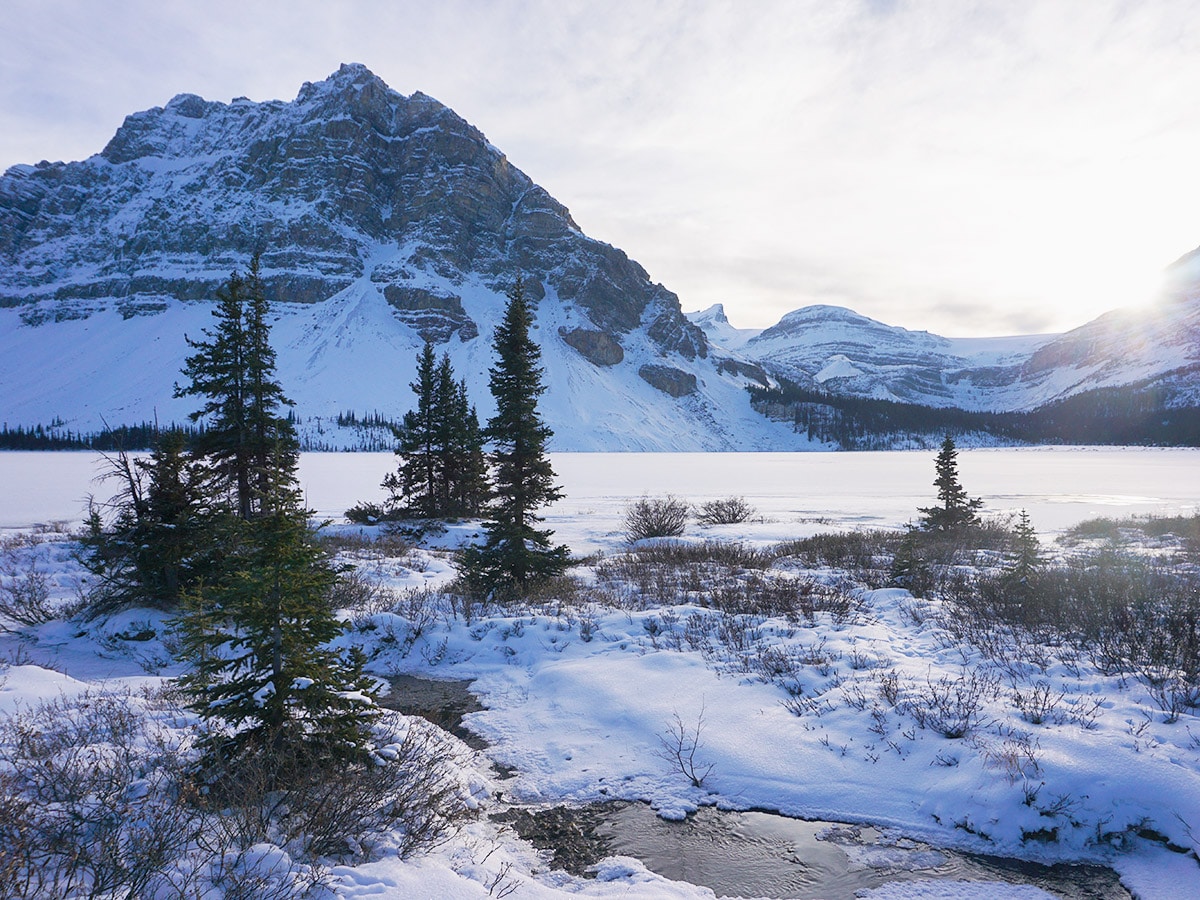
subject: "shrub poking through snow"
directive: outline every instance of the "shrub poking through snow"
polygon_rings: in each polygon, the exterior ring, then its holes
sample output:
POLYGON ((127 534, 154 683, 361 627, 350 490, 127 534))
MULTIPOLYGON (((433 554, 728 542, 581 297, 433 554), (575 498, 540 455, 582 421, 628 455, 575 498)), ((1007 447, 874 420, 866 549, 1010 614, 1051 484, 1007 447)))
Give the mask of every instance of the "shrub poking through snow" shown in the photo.
POLYGON ((319 768, 294 755, 268 761, 260 757, 223 770, 209 785, 200 788, 192 776, 196 731, 166 694, 142 698, 127 693, 88 693, 48 703, 0 719, 0 895, 6 898, 165 897, 242 897, 257 900, 289 900, 330 884, 327 870, 310 862, 318 856, 350 861, 386 852, 404 858, 443 842, 475 813, 462 775, 469 753, 460 742, 424 721, 386 713, 373 734, 379 743, 372 756, 351 767, 319 768))
POLYGON ((38 566, 37 553, 39 540, 35 538, 24 539, 6 538, 0 541, 0 631, 7 629, 6 619, 19 626, 34 626, 51 620, 57 612, 50 600, 50 585, 48 576, 38 566))
POLYGON ((660 497, 650 498, 645 496, 634 502, 627 508, 625 516, 625 532, 630 544, 647 538, 679 537, 684 533, 689 511, 689 506, 686 501, 669 494, 660 497))
POLYGON ((696 518, 698 523, 706 526, 739 524, 747 521, 757 513, 756 509, 741 496, 733 496, 721 499, 714 499, 703 504, 696 510, 696 518))
POLYGON ((697 761, 697 754, 702 746, 701 737, 705 722, 703 704, 694 724, 690 726, 686 725, 677 711, 673 713, 672 720, 659 739, 661 746, 656 755, 670 765, 672 769, 679 772, 688 778, 693 787, 700 788, 714 768, 714 764, 697 761))
POLYGON ((203 826, 180 796, 181 786, 173 781, 186 765, 183 753, 163 734, 156 734, 134 699, 127 694, 84 694, 77 698, 52 702, 2 720, 0 731, 0 897, 153 896, 170 884, 169 875, 203 826))

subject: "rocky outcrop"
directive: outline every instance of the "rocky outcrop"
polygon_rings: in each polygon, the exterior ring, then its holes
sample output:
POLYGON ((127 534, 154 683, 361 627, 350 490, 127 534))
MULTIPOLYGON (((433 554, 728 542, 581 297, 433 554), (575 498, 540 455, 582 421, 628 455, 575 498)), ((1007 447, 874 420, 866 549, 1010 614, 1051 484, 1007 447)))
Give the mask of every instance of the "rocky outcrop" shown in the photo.
POLYGON ((624 358, 624 352, 619 342, 607 332, 580 328, 576 328, 568 331, 565 327, 560 327, 559 334, 567 344, 594 365, 606 367, 621 363, 624 358))
POLYGON ((396 311, 396 317, 417 332, 424 341, 436 344, 446 343, 456 333, 461 341, 473 340, 479 333, 475 323, 464 310, 461 297, 451 294, 439 294, 427 289, 389 284, 384 287, 384 297, 396 311))
POLYGON ((646 364, 640 367, 638 373, 641 378, 653 387, 674 398, 678 398, 697 392, 697 380, 695 375, 672 367, 646 364))
POLYGON ((749 379, 764 387, 770 387, 770 380, 765 370, 760 365, 743 360, 738 360, 730 358, 720 360, 717 364, 717 371, 749 379))

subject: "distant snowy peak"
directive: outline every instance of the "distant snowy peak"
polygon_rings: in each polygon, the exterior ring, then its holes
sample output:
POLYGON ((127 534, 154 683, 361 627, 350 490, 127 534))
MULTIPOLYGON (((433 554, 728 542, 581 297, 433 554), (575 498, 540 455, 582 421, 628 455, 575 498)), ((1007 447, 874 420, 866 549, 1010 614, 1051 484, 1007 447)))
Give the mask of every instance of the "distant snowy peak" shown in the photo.
POLYGON ((424 94, 400 95, 362 65, 348 63, 324 81, 304 85, 293 102, 211 101, 181 93, 163 106, 130 115, 100 154, 82 162, 13 169, 0 179, 0 304, 11 306, 49 305, 30 316, 61 319, 115 304, 127 315, 159 313, 169 300, 208 298, 233 268, 244 266, 253 250, 263 249, 263 275, 272 299, 309 303, 326 300, 367 275, 402 319, 432 340, 473 339, 479 328, 465 319, 456 285, 476 275, 500 290, 522 272, 537 300, 549 289, 581 310, 591 326, 614 337, 645 327, 663 352, 703 358, 707 350, 703 333, 682 317, 677 298, 619 250, 583 235, 567 209, 517 168, 475 128, 442 104, 424 94), (380 245, 404 250, 368 270, 380 245))
MULTIPOLYGON (((1200 395, 1200 289, 1167 296, 1153 307, 1114 311, 1066 334, 991 338, 953 339, 885 324, 840 306, 812 305, 787 313, 779 322, 738 346, 740 354, 800 384, 817 384, 826 391, 938 406, 983 410, 1029 409, 1088 390, 1138 384, 1145 390, 1162 379, 1173 402, 1200 395)), ((710 310, 690 316, 717 342, 722 319, 710 310)))
POLYGON ((761 329, 736 328, 728 320, 723 303, 717 303, 704 310, 685 314, 694 325, 702 329, 709 341, 715 345, 728 350, 739 350, 749 341, 760 333, 761 329))
POLYGON ((823 305, 812 305, 788 313, 775 325, 763 331, 751 343, 758 347, 808 344, 816 348, 836 347, 844 344, 847 348, 880 351, 907 356, 948 352, 949 342, 945 339, 924 331, 914 332, 900 327, 887 325, 842 307, 823 305))
POLYGON ((1200 296, 1172 295, 1151 306, 1110 312, 1039 347, 1021 367, 1023 380, 1043 394, 1076 392, 1085 389, 1116 386, 1184 375, 1192 382, 1191 393, 1200 385, 1200 296))

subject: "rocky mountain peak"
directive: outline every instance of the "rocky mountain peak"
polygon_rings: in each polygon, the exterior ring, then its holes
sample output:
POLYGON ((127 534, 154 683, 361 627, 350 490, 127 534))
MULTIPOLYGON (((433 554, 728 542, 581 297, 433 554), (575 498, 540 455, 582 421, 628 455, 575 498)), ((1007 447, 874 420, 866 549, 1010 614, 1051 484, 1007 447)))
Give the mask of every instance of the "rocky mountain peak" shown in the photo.
POLYGON ((520 271, 536 297, 551 295, 586 319, 579 324, 613 336, 644 329, 662 352, 704 359, 707 349, 703 333, 682 316, 677 299, 618 249, 584 236, 564 206, 507 161, 479 130, 433 98, 419 92, 404 97, 360 63, 349 63, 324 80, 303 84, 294 101, 214 101, 182 93, 161 106, 129 115, 99 156, 80 162, 11 169, 0 182, 0 306, 43 306, 34 318, 70 319, 114 303, 127 315, 155 313, 172 301, 209 298, 226 274, 261 249, 266 283, 273 299, 305 303, 322 302, 366 277, 421 338, 471 340, 481 332, 461 303, 465 284, 480 283, 500 294, 520 271))

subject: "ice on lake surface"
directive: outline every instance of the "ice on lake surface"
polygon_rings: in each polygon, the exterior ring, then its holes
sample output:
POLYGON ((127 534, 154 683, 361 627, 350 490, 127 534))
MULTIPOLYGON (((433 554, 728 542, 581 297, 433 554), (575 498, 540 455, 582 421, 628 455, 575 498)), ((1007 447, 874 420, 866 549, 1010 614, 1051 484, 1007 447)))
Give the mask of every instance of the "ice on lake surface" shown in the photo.
MULTIPOLYGON (((609 546, 619 537, 625 506, 638 496, 671 493, 694 503, 734 495, 745 496, 764 521, 737 527, 737 538, 775 540, 837 527, 899 527, 916 517, 918 507, 933 504, 934 451, 842 453, 557 453, 551 458, 566 498, 545 511, 547 522, 578 554, 609 546)), ((1196 510, 1200 449, 1050 448, 964 449, 959 454, 960 479, 969 493, 985 500, 985 512, 1004 513, 1027 509, 1037 530, 1052 534, 1091 517, 1191 513, 1196 510)), ((88 495, 104 500, 116 490, 114 482, 96 481, 104 462, 97 453, 0 452, 0 528, 27 527, 36 523, 82 521, 88 495)), ((306 453, 301 456, 300 475, 307 502, 320 517, 337 519, 355 502, 384 499, 379 481, 397 464, 391 453, 306 453)), ((732 536, 713 529, 713 537, 732 536)))

